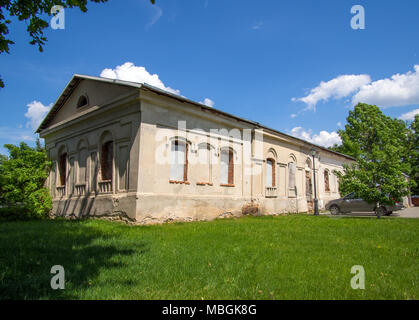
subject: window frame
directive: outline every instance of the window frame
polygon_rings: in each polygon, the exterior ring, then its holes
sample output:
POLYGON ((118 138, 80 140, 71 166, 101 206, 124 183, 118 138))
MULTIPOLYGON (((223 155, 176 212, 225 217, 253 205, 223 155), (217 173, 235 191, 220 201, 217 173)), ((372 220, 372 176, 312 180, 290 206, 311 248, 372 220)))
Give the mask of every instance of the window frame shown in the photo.
POLYGON ((325 169, 324 172, 324 177, 323 175, 324 183, 324 188, 325 192, 329 192, 331 191, 330 188, 330 175, 329 170, 325 169))
POLYGON ((87 95, 85 94, 82 95, 78 98, 76 108, 79 109, 85 107, 89 105, 89 100, 87 95), (83 104, 81 104, 82 99, 86 102, 83 104))
POLYGON ((291 190, 295 190, 296 186, 297 186, 296 175, 296 169, 297 171, 296 163, 294 162, 289 162, 288 165, 288 189, 291 190), (293 171, 292 175, 291 174, 291 167, 295 168, 293 170, 293 171), (291 181, 293 181, 293 185, 291 188, 291 181), (292 179, 291 180, 291 176, 294 178, 292 179))
POLYGON ((172 145, 177 146, 182 143, 185 147, 184 151, 185 155, 183 166, 183 180, 177 180, 173 179, 172 174, 173 165, 178 165, 178 163, 171 163, 170 166, 170 175, 169 182, 172 183, 189 184, 188 177, 188 159, 189 145, 187 141, 184 141, 179 139, 175 139, 171 141, 170 147, 170 151, 171 153, 177 150, 173 150, 172 145))
POLYGON ((276 172, 275 163, 276 163, 275 159, 271 158, 267 158, 266 163, 266 187, 276 188, 276 172), (271 169, 271 185, 268 185, 268 163, 270 163, 271 169))
POLYGON ((67 182, 67 169, 68 165, 67 164, 68 160, 68 156, 67 152, 64 152, 60 154, 58 163, 59 181, 59 187, 65 187, 67 182))
POLYGON ((209 143, 205 142, 207 143, 202 143, 198 144, 197 149, 197 160, 200 165, 205 165, 207 171, 208 179, 202 179, 196 182, 197 185, 203 186, 207 185, 211 186, 213 185, 212 180, 212 169, 213 161, 212 157, 213 153, 213 146, 209 143), (201 155, 202 150, 205 150, 206 154, 206 163, 202 163, 201 160, 202 160, 201 155))
POLYGON ((232 149, 230 148, 226 149, 226 148, 221 150, 220 155, 220 186, 227 187, 234 187, 234 153, 232 149), (221 170, 223 170, 223 161, 222 156, 223 158, 223 154, 227 153, 228 151, 228 161, 224 166, 226 165, 227 171, 226 178, 227 176, 227 181, 221 181, 222 173, 221 175, 221 170))
POLYGON ((100 174, 100 181, 113 181, 113 165, 114 161, 113 156, 114 142, 113 140, 109 140, 107 141, 102 143, 101 149, 100 160, 100 174), (111 146, 110 148, 108 147, 111 146), (105 156, 106 153, 106 158, 105 156))

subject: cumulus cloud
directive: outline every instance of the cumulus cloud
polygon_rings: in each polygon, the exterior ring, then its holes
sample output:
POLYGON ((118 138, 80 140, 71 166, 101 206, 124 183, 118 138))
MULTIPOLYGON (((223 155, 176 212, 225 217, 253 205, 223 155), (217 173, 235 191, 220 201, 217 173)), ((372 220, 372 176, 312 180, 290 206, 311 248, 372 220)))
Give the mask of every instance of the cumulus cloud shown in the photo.
POLYGON ((294 113, 289 116, 292 118, 298 117, 297 116, 297 114, 294 113))
POLYGON ((355 105, 360 102, 377 105, 382 108, 415 105, 419 105, 419 65, 415 65, 414 70, 403 74, 396 74, 388 78, 372 81, 369 75, 342 75, 326 82, 321 82, 319 86, 313 88, 307 96, 300 98, 291 98, 294 102, 299 101, 304 102, 307 106, 305 110, 315 110, 317 103, 331 99, 338 99, 346 97, 352 97, 352 104, 355 105))
POLYGON ((333 131, 333 132, 322 131, 321 130, 319 134, 312 134, 312 130, 306 130, 302 127, 296 127, 291 130, 291 135, 293 136, 307 141, 321 146, 328 147, 332 146, 335 144, 341 144, 342 142, 337 132, 333 131))
POLYGON ((113 69, 106 68, 101 72, 100 76, 106 78, 117 79, 135 82, 148 84, 169 92, 175 94, 180 95, 180 91, 171 88, 164 85, 157 74, 151 74, 142 66, 137 66, 130 62, 125 62, 124 64, 117 66, 113 69))
POLYGON ((405 121, 410 121, 414 120, 415 116, 415 115, 419 114, 419 109, 414 109, 416 110, 413 110, 409 112, 403 114, 398 118, 405 121))
POLYGON ((52 107, 52 103, 46 106, 42 104, 42 103, 35 100, 28 104, 27 105, 28 109, 25 115, 29 120, 26 125, 27 127, 31 127, 34 131, 37 129, 41 122, 52 107))
POLYGON ((214 107, 215 103, 215 102, 208 98, 205 98, 204 101, 200 101, 200 103, 210 107, 214 107))
POLYGON ((353 104, 360 102, 377 105, 383 107, 403 106, 419 104, 419 65, 414 65, 414 72, 410 71, 404 74, 396 74, 391 77, 372 82, 361 87, 359 92, 352 98, 353 104))
POLYGON ((365 85, 371 82, 370 76, 365 74, 360 75, 341 75, 331 80, 326 82, 322 81, 317 87, 313 88, 307 96, 300 98, 292 98, 292 101, 299 101, 304 102, 307 106, 306 110, 315 110, 317 103, 321 101, 327 101, 331 98, 338 99, 345 97, 355 92, 365 85))

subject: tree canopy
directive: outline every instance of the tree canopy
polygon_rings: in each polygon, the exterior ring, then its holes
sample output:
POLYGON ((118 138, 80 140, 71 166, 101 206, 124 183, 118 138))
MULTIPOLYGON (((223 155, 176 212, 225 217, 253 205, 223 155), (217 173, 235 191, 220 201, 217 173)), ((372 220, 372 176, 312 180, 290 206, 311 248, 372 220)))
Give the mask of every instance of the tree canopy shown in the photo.
POLYGON ((415 181, 416 185, 412 189, 412 194, 419 195, 419 114, 417 114, 414 119, 410 125, 409 142, 409 147, 411 151, 410 161, 411 167, 410 177, 415 181))
POLYGON ((411 132, 404 121, 385 116, 377 106, 360 103, 349 113, 344 131, 339 129, 339 134, 342 140, 342 145, 333 147, 333 150, 349 155, 355 158, 356 163, 345 167, 344 175, 339 175, 341 192, 346 193, 354 192, 361 198, 371 203, 392 204, 409 194, 409 188, 414 185, 413 180, 407 181, 406 176, 412 172, 412 144, 410 138, 411 132))
POLYGON ((10 156, 0 156, 0 206, 13 207, 19 206, 26 210, 26 214, 32 217, 42 217, 46 216, 51 208, 51 198, 48 191, 44 186, 46 180, 48 176, 51 164, 47 157, 46 151, 38 142, 35 148, 30 147, 22 141, 19 146, 8 144, 4 145, 8 150, 10 156))

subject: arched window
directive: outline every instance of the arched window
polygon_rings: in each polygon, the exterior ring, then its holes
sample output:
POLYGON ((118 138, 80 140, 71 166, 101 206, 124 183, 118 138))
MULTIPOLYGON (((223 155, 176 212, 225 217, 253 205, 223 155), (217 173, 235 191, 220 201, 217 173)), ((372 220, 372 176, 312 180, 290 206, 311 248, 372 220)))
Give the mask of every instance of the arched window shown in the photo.
POLYGON ((101 155, 100 159, 101 167, 101 180, 103 181, 107 181, 112 180, 113 170, 113 141, 107 141, 102 144, 101 155))
POLYGON ((60 154, 58 166, 59 164, 59 180, 60 186, 65 186, 66 184, 67 165, 67 154, 68 153, 64 152, 61 155, 60 154))
POLYGON ((310 200, 311 198, 313 193, 312 176, 312 171, 311 160, 308 158, 306 161, 305 169, 306 187, 306 195, 310 200))
POLYGON ((329 176, 329 172, 328 170, 324 170, 324 179, 325 191, 328 192, 330 191, 329 176))
POLYGON ((295 190, 296 182, 295 176, 296 174, 296 165, 294 162, 290 162, 288 165, 289 177, 289 189, 291 190, 295 190))
POLYGON ((234 186, 234 155, 232 150, 230 149, 223 149, 221 152, 221 164, 220 181, 221 185, 226 186, 234 186))
POLYGON ((88 103, 88 99, 86 95, 83 95, 79 97, 77 104, 77 108, 80 108, 86 106, 88 103))
POLYGON ((78 162, 77 183, 81 184, 86 182, 86 176, 88 152, 87 146, 83 140, 79 143, 78 150, 78 162))
POLYGON ((276 186, 275 181, 276 181, 275 166, 275 160, 273 159, 267 159, 266 162, 266 186, 269 187, 274 187, 276 186))
POLYGON ((177 182, 187 182, 188 162, 188 145, 186 142, 178 140, 173 140, 171 146, 171 162, 170 181, 177 182))

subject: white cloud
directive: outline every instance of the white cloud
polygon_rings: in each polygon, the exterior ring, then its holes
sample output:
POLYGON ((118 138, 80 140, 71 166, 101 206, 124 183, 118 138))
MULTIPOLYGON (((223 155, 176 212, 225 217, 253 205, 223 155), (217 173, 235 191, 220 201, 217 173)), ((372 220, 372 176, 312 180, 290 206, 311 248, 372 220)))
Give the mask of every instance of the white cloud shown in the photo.
POLYGON ((333 132, 322 131, 318 134, 313 135, 310 129, 308 130, 303 129, 305 128, 300 127, 296 127, 291 130, 291 135, 293 136, 307 141, 321 146, 328 147, 332 146, 335 144, 341 144, 342 141, 337 132, 333 131, 333 132))
POLYGON ((180 91, 165 86, 163 82, 159 78, 158 74, 150 74, 144 67, 140 66, 136 66, 131 62, 126 62, 123 64, 115 67, 115 69, 106 69, 102 70, 100 76, 106 78, 117 79, 136 82, 141 83, 146 83, 161 89, 175 94, 180 95, 180 91))
POLYGON ((359 92, 352 99, 354 105, 359 102, 374 104, 381 107, 403 106, 419 104, 419 65, 414 65, 414 72, 410 71, 404 74, 396 74, 391 77, 372 82, 361 87, 359 92))
POLYGON ((416 110, 413 110, 409 112, 402 114, 399 118, 399 119, 407 121, 411 121, 414 120, 415 116, 415 115, 419 114, 419 109, 414 109, 416 110))
POLYGON ((369 75, 342 75, 327 82, 321 82, 319 86, 313 88, 307 96, 300 98, 291 98, 292 102, 301 101, 307 104, 306 110, 315 110, 317 102, 326 101, 332 98, 337 99, 352 96, 352 104, 355 105, 359 102, 376 105, 383 108, 413 105, 419 105, 419 65, 415 65, 414 70, 403 74, 396 74, 388 78, 381 79, 372 82, 369 75))
POLYGON ((215 103, 215 102, 208 98, 205 98, 204 101, 200 101, 200 103, 210 107, 214 107, 215 103))
POLYGON ((342 123, 341 122, 337 122, 337 126, 340 127, 342 126, 342 123))
POLYGON ((289 116, 292 118, 298 117, 297 116, 297 114, 294 113, 289 116))
POLYGON ((42 103, 35 100, 34 101, 28 104, 27 105, 28 109, 26 113, 25 112, 25 117, 29 118, 29 120, 26 125, 28 128, 29 126, 34 130, 36 130, 52 106, 52 103, 46 106, 42 104, 42 103))
POLYGON ((321 101, 327 101, 331 98, 338 99, 345 97, 355 92, 365 85, 371 82, 370 76, 365 74, 361 75, 341 75, 327 82, 322 81, 319 86, 313 88, 307 96, 300 98, 292 98, 292 101, 301 101, 307 104, 307 110, 315 110, 317 103, 321 101))

